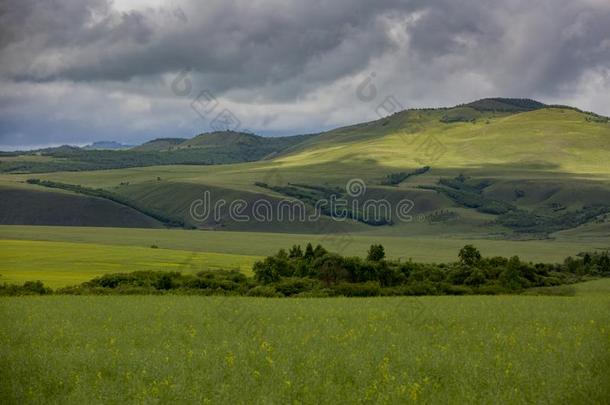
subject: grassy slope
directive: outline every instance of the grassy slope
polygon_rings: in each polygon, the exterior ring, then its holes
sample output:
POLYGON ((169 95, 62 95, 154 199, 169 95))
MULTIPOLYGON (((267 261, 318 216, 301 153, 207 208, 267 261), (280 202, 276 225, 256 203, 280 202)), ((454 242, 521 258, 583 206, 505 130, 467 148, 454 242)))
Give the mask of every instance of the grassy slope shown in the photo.
POLYGON ((610 284, 608 279, 581 285, 576 297, 493 296, 354 299, 273 299, 171 296, 155 297, 40 297, 0 298, 0 364, 0 396, 7 403, 40 402, 77 403, 89 402, 290 403, 410 403, 606 403, 610 393, 608 378, 610 374, 610 284))
POLYGON ((159 138, 152 140, 145 143, 131 148, 131 150, 136 151, 158 151, 167 150, 187 140, 186 138, 159 138))
POLYGON ((376 121, 364 127, 352 127, 332 132, 309 144, 303 144, 302 151, 277 159, 285 165, 307 166, 324 162, 375 162, 376 166, 385 167, 389 169, 418 167, 426 157, 420 146, 425 137, 435 137, 444 147, 444 153, 430 164, 435 168, 454 169, 474 169, 489 166, 511 166, 515 169, 532 167, 542 176, 547 175, 549 170, 595 178, 607 179, 609 175, 608 166, 610 151, 607 147, 610 136, 610 125, 586 121, 587 115, 574 110, 550 108, 510 115, 489 116, 474 123, 459 123, 445 124, 438 121, 443 112, 425 112, 409 111, 398 114, 387 120, 376 121))
POLYGON ((100 226, 161 228, 162 224, 158 221, 132 208, 101 198, 86 196, 65 191, 54 191, 40 187, 30 187, 24 184, 11 185, 7 187, 0 184, 0 193, 2 197, 0 201, 0 223, 9 224, 52 225, 81 226, 100 226))
MULTIPOLYGON (((248 275, 253 263, 260 257, 222 253, 197 252, 169 249, 153 249, 149 246, 122 246, 94 243, 81 243, 22 240, 0 240, 0 282, 17 283, 32 280, 39 280, 53 288, 77 284, 107 273, 127 272, 148 270, 159 271, 179 271, 185 273, 193 273, 207 269, 239 269, 248 275)), ((116 230, 115 239, 123 231, 116 230)))

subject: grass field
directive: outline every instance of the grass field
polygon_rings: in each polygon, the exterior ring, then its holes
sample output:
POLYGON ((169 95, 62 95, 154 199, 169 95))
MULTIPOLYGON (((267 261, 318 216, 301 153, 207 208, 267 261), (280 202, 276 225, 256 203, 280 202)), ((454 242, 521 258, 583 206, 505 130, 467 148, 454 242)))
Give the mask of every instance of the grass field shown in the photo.
POLYGON ((319 235, 181 230, 71 227, 15 226, 0 226, 0 282, 21 282, 29 280, 40 280, 53 288, 79 283, 108 272, 126 272, 140 270, 172 270, 190 272, 208 268, 238 268, 248 274, 252 265, 258 258, 276 253, 279 248, 288 248, 294 244, 320 243, 332 251, 347 255, 364 256, 372 243, 383 243, 389 258, 411 259, 422 262, 449 262, 457 260, 457 253, 461 247, 470 243, 475 244, 485 257, 498 255, 508 257, 518 254, 522 259, 540 262, 561 262, 568 255, 584 251, 607 250, 610 246, 608 239, 580 240, 576 239, 532 241, 479 240, 455 238, 442 239, 431 236, 419 237, 415 236, 395 237, 351 234, 319 235), (155 244, 159 249, 150 249, 155 244))
POLYGON ((195 273, 202 270, 213 269, 238 269, 249 275, 253 263, 261 257, 207 252, 194 252, 170 249, 155 249, 150 247, 108 245, 91 243, 82 243, 12 240, 0 240, 0 282, 19 283, 30 280, 39 280, 53 288, 77 284, 107 273, 127 272, 147 270, 156 271, 177 271, 185 273, 195 273))
POLYGON ((179 296, 83 297, 65 296, 0 298, 0 397, 3 403, 179 402, 188 403, 546 403, 608 403, 610 389, 610 280, 605 279, 579 285, 575 297, 486 296, 358 299, 265 299, 179 296))

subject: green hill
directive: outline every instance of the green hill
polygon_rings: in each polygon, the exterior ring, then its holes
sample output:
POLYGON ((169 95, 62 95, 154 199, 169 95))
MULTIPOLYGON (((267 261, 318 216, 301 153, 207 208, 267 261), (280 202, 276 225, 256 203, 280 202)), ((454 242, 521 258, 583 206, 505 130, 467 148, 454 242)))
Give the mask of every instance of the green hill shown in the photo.
POLYGON ((29 225, 89 226, 139 228, 161 228, 163 224, 153 218, 129 207, 104 199, 67 192, 40 188, 6 187, 0 186, 0 192, 3 196, 0 200, 0 224, 29 225))
POLYGON ((162 151, 169 150, 183 142, 187 140, 187 138, 159 138, 146 142, 144 144, 131 148, 132 151, 162 151))
POLYGON ((488 111, 499 112, 519 112, 532 111, 546 107, 546 105, 537 101, 529 99, 499 98, 488 98, 480 100, 464 105, 482 112, 488 111))
MULTIPOLYGON (((376 235, 445 235, 519 239, 555 237, 570 230, 585 229, 603 236, 610 204, 610 125, 607 119, 569 107, 545 106, 532 100, 510 99, 488 99, 452 108, 407 110, 379 120, 345 127, 319 134, 299 137, 267 138, 245 133, 227 132, 203 134, 175 145, 173 151, 157 151, 155 155, 166 156, 180 153, 214 157, 214 163, 241 162, 232 164, 156 166, 92 172, 84 171, 60 172, 36 175, 39 179, 103 189, 174 217, 180 217, 189 226, 216 229, 303 233, 355 232, 376 235), (206 190, 212 191, 215 199, 242 200, 250 204, 265 197, 275 206, 281 199, 296 198, 305 201, 310 210, 318 200, 344 189, 347 181, 355 177, 366 182, 367 194, 361 198, 383 198, 394 204, 407 197, 415 203, 412 213, 419 219, 411 223, 384 223, 377 227, 357 219, 336 223, 323 216, 319 223, 261 222, 238 222, 225 215, 218 220, 199 223, 188 216, 188 205, 206 190)), ((0 177, 1 182, 23 181, 34 176, 25 174, 0 177)))
POLYGON ((267 138, 251 134, 225 131, 202 134, 191 139, 171 138, 160 138, 128 150, 86 149, 70 146, 64 146, 25 152, 5 152, 0 155, 0 173, 38 173, 62 171, 82 171, 115 169, 161 165, 214 165, 254 161, 264 159, 277 154, 312 137, 311 135, 267 138))
POLYGON ((330 162, 374 162, 379 166, 398 169, 421 166, 422 162, 437 168, 470 169, 485 166, 489 169, 503 165, 512 165, 513 169, 534 168, 552 169, 558 172, 607 175, 608 171, 607 161, 610 156, 610 125, 606 122, 595 122, 592 115, 571 109, 552 107, 514 114, 488 112, 465 120, 445 122, 447 116, 457 109, 435 110, 431 111, 411 110, 398 113, 391 117, 364 124, 334 130, 298 145, 296 149, 277 160, 285 165, 309 165, 330 162))

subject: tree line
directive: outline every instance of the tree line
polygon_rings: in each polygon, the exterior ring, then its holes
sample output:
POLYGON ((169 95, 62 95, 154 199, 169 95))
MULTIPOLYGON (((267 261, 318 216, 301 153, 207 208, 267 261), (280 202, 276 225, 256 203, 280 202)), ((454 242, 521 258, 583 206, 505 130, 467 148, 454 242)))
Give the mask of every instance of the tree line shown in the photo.
POLYGON ((572 283, 603 277, 610 277, 610 258, 607 252, 582 253, 555 264, 526 262, 517 257, 483 257, 475 246, 467 245, 460 249, 456 262, 435 264, 386 259, 385 248, 379 244, 371 245, 365 258, 344 256, 330 252, 320 245, 314 246, 310 243, 303 248, 297 244, 287 250, 281 249, 275 254, 255 263, 253 267, 254 277, 248 277, 237 270, 206 270, 193 274, 183 274, 179 272, 138 271, 130 273, 107 274, 82 284, 53 291, 39 282, 28 282, 21 286, 17 285, 0 284, 0 295, 53 294, 168 294, 235 295, 273 297, 387 296, 495 294, 531 293, 565 295, 573 293, 572 283))

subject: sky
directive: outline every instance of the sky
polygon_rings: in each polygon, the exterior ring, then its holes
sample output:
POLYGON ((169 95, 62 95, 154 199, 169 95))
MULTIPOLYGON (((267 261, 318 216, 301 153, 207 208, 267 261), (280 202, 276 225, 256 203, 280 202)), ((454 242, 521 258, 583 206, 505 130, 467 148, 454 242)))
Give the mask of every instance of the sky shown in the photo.
POLYGON ((610 0, 237 0, 45 0, 0 0, 0 151, 66 144, 82 145, 106 139, 134 145, 157 137, 187 137, 217 129, 241 130, 269 136, 311 133, 374 119, 401 108, 450 106, 486 97, 532 98, 548 103, 569 105, 610 116, 610 0))

